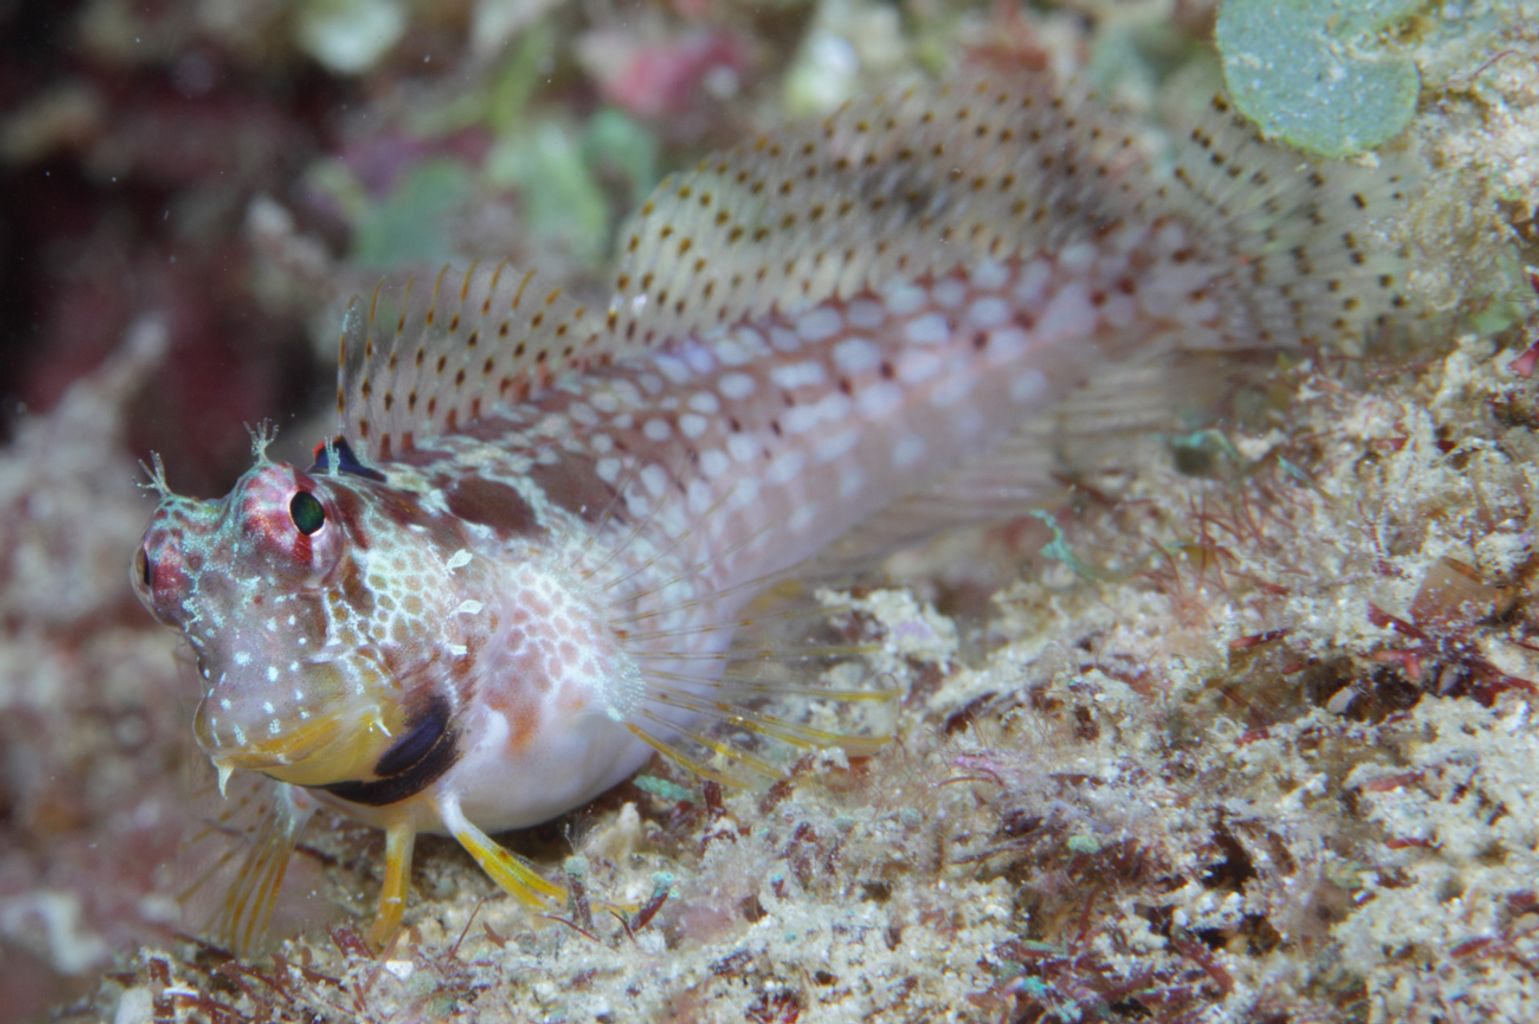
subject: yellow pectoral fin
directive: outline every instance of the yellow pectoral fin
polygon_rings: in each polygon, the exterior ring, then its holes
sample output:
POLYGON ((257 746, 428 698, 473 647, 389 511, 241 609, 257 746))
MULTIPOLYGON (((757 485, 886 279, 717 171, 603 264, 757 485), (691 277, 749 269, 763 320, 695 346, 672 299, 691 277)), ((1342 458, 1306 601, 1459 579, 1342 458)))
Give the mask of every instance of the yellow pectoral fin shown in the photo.
POLYGON ((503 890, 531 908, 545 910, 564 905, 568 894, 564 887, 547 880, 521 858, 497 844, 464 817, 457 804, 446 802, 439 807, 445 826, 477 863, 503 890))
POLYGON ((369 943, 377 950, 383 951, 388 947, 399 931, 410 886, 410 874, 416 829, 405 819, 386 827, 386 858, 384 878, 376 916, 368 936, 369 943))

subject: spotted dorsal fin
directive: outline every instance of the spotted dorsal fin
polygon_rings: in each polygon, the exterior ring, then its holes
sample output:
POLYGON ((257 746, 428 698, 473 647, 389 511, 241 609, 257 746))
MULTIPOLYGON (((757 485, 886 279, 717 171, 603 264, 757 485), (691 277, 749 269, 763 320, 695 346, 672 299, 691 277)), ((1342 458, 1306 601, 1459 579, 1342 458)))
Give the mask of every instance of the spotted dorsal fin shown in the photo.
POLYGON ((614 358, 616 346, 603 318, 528 272, 500 263, 494 266, 475 264, 462 271, 441 270, 428 288, 410 280, 399 286, 382 283, 368 299, 356 298, 348 309, 339 344, 337 405, 340 432, 360 445, 374 459, 388 459, 433 436, 458 429, 498 403, 517 401, 545 386, 558 374, 605 364, 614 358))
POLYGON ((1129 134, 1043 73, 1021 73, 998 82, 968 74, 941 85, 917 84, 850 102, 826 119, 761 136, 701 162, 691 171, 664 181, 619 236, 621 249, 611 311, 618 334, 651 345, 777 311, 788 313, 905 278, 912 279, 1080 239, 1134 211, 1135 193, 1105 187, 1104 175, 1137 178, 1145 162, 1129 134))
POLYGON ((1370 222, 1405 205, 1403 170, 1307 163, 1267 145, 1218 98, 1185 129, 1173 124, 1172 174, 1158 174, 1118 113, 1092 100, 1086 89, 1045 72, 1020 70, 993 77, 969 70, 940 85, 913 85, 853 101, 819 123, 791 127, 732 148, 661 184, 624 230, 609 318, 618 335, 653 347, 772 311, 787 313, 907 278, 935 277, 971 265, 1060 251, 1081 242, 1099 246, 1120 224, 1161 224, 1176 212, 1191 230, 1193 250, 1238 267, 1232 302, 1245 327, 1224 345, 1329 341, 1393 305, 1398 259, 1365 251, 1370 222))

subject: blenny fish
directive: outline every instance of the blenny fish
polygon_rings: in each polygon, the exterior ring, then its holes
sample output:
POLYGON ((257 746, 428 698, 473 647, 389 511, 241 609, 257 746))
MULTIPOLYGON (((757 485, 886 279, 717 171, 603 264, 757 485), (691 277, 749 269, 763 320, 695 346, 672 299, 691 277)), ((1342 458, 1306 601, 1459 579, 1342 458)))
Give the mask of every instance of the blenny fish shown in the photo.
POLYGON ((386 865, 373 938, 386 942, 402 923, 416 833, 449 833, 504 890, 537 908, 561 904, 566 890, 487 836, 560 816, 630 776, 659 751, 708 778, 731 782, 778 772, 768 741, 804 746, 852 741, 765 706, 766 698, 842 696, 810 682, 766 683, 726 668, 747 653, 736 638, 760 592, 815 556, 869 557, 901 537, 1050 500, 1081 456, 1104 457, 1188 407, 1219 408, 1240 367, 1363 331, 1398 305, 1396 256, 1370 250, 1374 224, 1406 200, 1394 173, 1310 164, 1264 145, 1217 100, 1163 162, 1151 159, 1120 117, 1043 73, 966 74, 853 102, 824 120, 752 139, 662 183, 623 230, 608 303, 584 304, 529 272, 482 264, 354 301, 340 334, 338 428, 307 469, 271 460, 261 431, 252 467, 220 501, 174 495, 157 458, 151 482, 161 499, 131 568, 136 593, 158 619, 184 633, 203 679, 195 736, 220 773, 259 771, 278 783, 276 822, 229 898, 228 917, 248 937, 268 909, 303 821, 320 805, 385 830, 386 865))

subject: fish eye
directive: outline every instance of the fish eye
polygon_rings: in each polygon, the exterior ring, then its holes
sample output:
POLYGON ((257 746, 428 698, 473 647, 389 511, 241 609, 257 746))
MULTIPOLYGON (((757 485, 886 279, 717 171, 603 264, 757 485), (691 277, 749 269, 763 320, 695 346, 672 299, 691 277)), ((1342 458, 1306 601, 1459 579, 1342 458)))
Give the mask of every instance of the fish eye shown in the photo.
POLYGON ((312 535, 322 528, 325 522, 325 510, 320 501, 309 491, 298 491, 291 500, 290 507, 291 518, 296 528, 304 535, 312 535))
POLYGON ((147 588, 151 588, 153 584, 152 568, 145 549, 142 545, 136 552, 135 561, 135 569, 143 584, 147 588))

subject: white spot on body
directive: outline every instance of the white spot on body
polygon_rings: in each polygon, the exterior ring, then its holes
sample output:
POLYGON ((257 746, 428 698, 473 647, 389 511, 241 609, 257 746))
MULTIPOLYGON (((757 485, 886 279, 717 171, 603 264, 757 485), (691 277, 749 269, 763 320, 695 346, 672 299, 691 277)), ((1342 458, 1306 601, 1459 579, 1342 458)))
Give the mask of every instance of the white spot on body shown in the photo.
POLYGON ((897 371, 898 378, 910 385, 922 383, 934 377, 943 367, 945 361, 941 352, 930 350, 915 350, 904 353, 898 362, 897 371))
POLYGON ((1098 247, 1086 242, 1079 242, 1062 249, 1058 254, 1059 265, 1066 270, 1075 273, 1083 272, 1094 264, 1099 254, 1098 247))
POLYGON ((855 447, 860 437, 859 431, 853 428, 848 428, 818 439, 814 452, 815 458, 822 463, 832 462, 844 457, 855 447))
POLYGON ((842 420, 849 414, 852 404, 851 399, 842 392, 834 391, 824 396, 819 405, 822 417, 832 423, 836 423, 842 420))
POLYGON ((903 333, 907 341, 914 345, 937 346, 942 345, 949 339, 951 331, 945 316, 939 313, 931 312, 911 320, 904 326, 903 333))
POLYGON ((233 656, 233 660, 236 665, 240 667, 244 667, 250 664, 251 660, 250 653, 243 651, 236 651, 233 656))
POLYGON ((815 360, 805 360, 771 368, 770 376, 773 383, 780 388, 791 390, 808 386, 818 386, 825 383, 826 375, 823 364, 815 360))
POLYGON ((992 330, 989 334, 988 354, 990 363, 1002 363, 1011 362, 1025 355, 1030 345, 1031 336, 1023 329, 1014 326, 992 330))
POLYGON ((472 560, 473 555, 467 550, 462 548, 453 553, 447 560, 445 564, 446 568, 451 572, 469 564, 472 560))
POLYGON ((621 459, 610 456, 600 459, 595 466, 595 473, 604 483, 612 485, 618 480, 622 469, 621 459))
POLYGON ((944 308, 955 308, 963 302, 966 296, 966 287, 958 278, 950 277, 939 282, 932 288, 932 295, 936 304, 944 308))
POLYGON ((822 418, 820 405, 810 404, 804 404, 790 409, 782 416, 781 421, 785 430, 789 433, 794 435, 804 433, 817 425, 822 418))
POLYGON ((646 421, 642 428, 643 435, 648 440, 658 443, 666 441, 671 433, 671 428, 666 420, 659 418, 654 418, 646 421))
POLYGON ((862 298, 851 301, 848 305, 846 311, 846 319, 851 326, 863 330, 871 330, 881 326, 885 320, 885 313, 880 303, 867 299, 862 298))
POLYGON ((755 504, 758 500, 761 488, 759 479, 751 475, 745 475, 738 479, 731 494, 731 501, 734 507, 743 508, 755 504))
POLYGON ((661 495, 667 487, 667 475, 659 465, 649 464, 640 471, 641 479, 648 492, 655 497, 661 495))
POLYGON ((1003 263, 992 260, 985 260, 972 267, 970 278, 976 287, 983 290, 996 290, 1002 288, 1007 282, 1009 275, 1008 269, 1003 263))
POLYGON ((1052 298, 1036 323, 1036 330, 1043 339, 1053 340, 1068 337, 1082 337, 1091 333, 1096 325, 1096 314, 1089 301, 1085 286, 1079 282, 1071 282, 1060 289, 1052 298))
POLYGON ((908 282, 899 281, 891 284, 882 291, 882 299, 888 311, 894 315, 903 316, 916 312, 928 302, 928 296, 924 290, 908 282))
POLYGON ((779 486, 787 484, 798 477, 804 468, 805 458, 800 451, 788 450, 782 452, 772 460, 764 475, 769 483, 779 486))
POLYGON ((675 384, 682 384, 691 379, 692 374, 687 364, 674 356, 664 354, 660 354, 655 357, 655 364, 660 372, 666 379, 675 384))
POLYGON ((805 340, 813 342, 821 341, 833 336, 841 330, 842 320, 838 311, 832 307, 826 305, 817 308, 796 320, 795 328, 805 340))
POLYGON ((858 396, 856 402, 857 407, 862 414, 871 419, 880 419, 888 417, 900 409, 903 403, 903 394, 900 388, 894 383, 882 381, 865 388, 858 396))
POLYGON ((1044 397, 1048 389, 1048 381, 1042 372, 1037 370, 1029 370, 1021 373, 1013 382, 1009 393, 1011 400, 1020 403, 1034 402, 1044 397))
POLYGON ((695 413, 687 413, 679 418, 679 430, 688 439, 697 439, 705 433, 709 426, 709 422, 706 418, 695 413))
POLYGON ((972 374, 953 369, 953 371, 944 377, 933 389, 930 395, 931 403, 939 408, 948 408, 972 393, 975 381, 972 374))
POLYGON ((715 368, 715 358, 712 351, 708 346, 699 343, 686 346, 679 351, 690 368, 696 375, 703 375, 711 373, 715 368))
POLYGON ((1010 307, 1004 300, 996 296, 987 296, 977 300, 970 305, 966 313, 965 321, 971 328, 987 330, 1002 325, 1010 319, 1010 307))
POLYGON ((730 467, 730 461, 725 453, 718 449, 709 449, 700 454, 700 469, 707 478, 714 479, 726 473, 730 467))
POLYGON ((753 438, 746 434, 737 433, 729 436, 726 442, 728 454, 738 462, 750 462, 759 455, 759 447, 753 438))
POLYGON ((1029 308, 1037 306, 1043 299, 1046 288, 1052 276, 1052 268, 1046 260, 1038 259, 1027 265, 1021 275, 1014 290, 1014 297, 1019 304, 1029 308))
POLYGON ((869 339, 862 337, 849 337, 835 344, 832 353, 834 364, 842 372, 849 375, 857 375, 875 368, 879 365, 881 358, 881 351, 878 345, 869 339))
POLYGON ((613 392, 627 407, 639 407, 642 403, 642 397, 636 385, 627 379, 620 378, 611 381, 610 386, 613 392))
POLYGON ((756 389, 756 382, 751 374, 735 371, 723 375, 718 382, 718 388, 722 395, 730 401, 740 401, 746 399, 752 395, 756 389))
POLYGON ((723 338, 716 344, 716 357, 723 366, 740 366, 751 362, 766 350, 764 339, 754 328, 744 326, 723 338))
POLYGON ((770 337, 771 343, 776 350, 787 353, 799 350, 802 346, 802 336, 792 329, 778 325, 770 327, 770 337))

